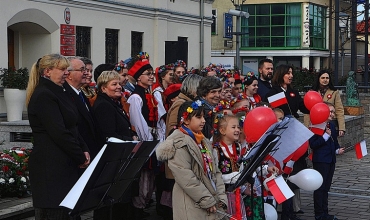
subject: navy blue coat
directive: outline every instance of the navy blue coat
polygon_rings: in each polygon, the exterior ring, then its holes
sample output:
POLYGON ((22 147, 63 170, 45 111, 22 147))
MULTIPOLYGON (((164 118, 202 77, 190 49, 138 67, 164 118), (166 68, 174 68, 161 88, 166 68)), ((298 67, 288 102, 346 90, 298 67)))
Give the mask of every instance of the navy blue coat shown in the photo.
POLYGON ((329 122, 331 131, 331 136, 326 142, 322 135, 321 136, 316 134, 309 139, 309 143, 311 148, 313 151, 313 155, 312 162, 329 163, 335 163, 336 161, 336 150, 340 148, 337 138, 337 131, 334 124, 331 122, 329 122))

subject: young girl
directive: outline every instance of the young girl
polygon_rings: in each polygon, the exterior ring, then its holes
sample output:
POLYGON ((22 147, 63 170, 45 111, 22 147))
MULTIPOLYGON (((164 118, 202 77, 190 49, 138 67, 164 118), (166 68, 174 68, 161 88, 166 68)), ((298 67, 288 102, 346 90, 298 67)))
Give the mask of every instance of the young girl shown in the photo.
POLYGON ((170 169, 175 179, 175 184, 173 190, 173 197, 172 201, 173 207, 173 219, 181 220, 182 219, 195 219, 199 220, 214 219, 221 219, 225 216, 217 213, 217 209, 225 212, 227 201, 224 184, 221 177, 221 173, 214 162, 215 161, 211 151, 212 147, 211 143, 207 140, 201 132, 205 124, 203 101, 197 100, 193 102, 185 102, 180 106, 178 120, 180 127, 176 130, 163 142, 158 147, 156 151, 158 160, 167 161, 170 169))
MULTIPOLYGON (((231 115, 222 115, 218 114, 215 120, 215 129, 216 129, 214 137, 214 152, 220 170, 227 189, 229 184, 233 184, 239 177, 239 165, 237 162, 238 158, 242 156, 246 153, 247 148, 242 148, 238 142, 240 138, 241 132, 240 128, 243 126, 238 115, 235 116, 231 115)), ((229 213, 234 215, 238 219, 244 218, 244 216, 257 220, 262 219, 264 215, 262 210, 263 210, 261 183, 258 178, 255 178, 253 194, 253 206, 251 202, 251 190, 248 183, 244 186, 240 187, 240 191, 236 190, 234 194, 228 194, 229 204, 235 204, 234 207, 237 207, 238 203, 238 197, 241 193, 248 196, 244 197, 245 211, 243 213, 243 208, 231 210, 229 207, 229 213), (242 214, 241 218, 236 215, 238 212, 242 214), (234 202, 230 202, 231 198, 235 200, 234 202)), ((266 164, 257 169, 255 173, 259 175, 265 176, 268 172, 272 173, 277 171, 277 168, 273 166, 269 167, 266 164)))

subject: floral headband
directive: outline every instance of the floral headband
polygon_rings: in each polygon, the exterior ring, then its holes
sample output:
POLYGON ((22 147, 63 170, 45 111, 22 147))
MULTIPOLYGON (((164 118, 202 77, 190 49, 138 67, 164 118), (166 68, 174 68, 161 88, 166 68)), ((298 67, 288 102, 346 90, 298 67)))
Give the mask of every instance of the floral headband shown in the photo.
POLYGON ((158 68, 158 75, 160 75, 167 70, 173 70, 174 68, 174 64, 166 64, 168 65, 163 65, 158 68))
POLYGON ((246 77, 248 80, 254 77, 257 78, 258 78, 258 75, 257 74, 253 74, 255 73, 250 71, 246 74, 246 77))
POLYGON ((146 60, 144 59, 149 60, 149 54, 146 52, 141 52, 136 56, 140 58, 140 60, 146 60))
POLYGON ((225 100, 221 100, 214 109, 214 112, 218 112, 226 109, 230 109, 230 102, 229 102, 225 100))
POLYGON ((204 101, 200 100, 198 100, 194 101, 191 105, 192 106, 189 106, 183 114, 181 118, 181 124, 186 120, 188 119, 189 114, 191 114, 194 110, 198 110, 200 107, 204 105, 204 101))
POLYGON ((232 86, 228 81, 227 79, 224 83, 223 81, 223 85, 222 89, 231 89, 232 87, 232 86))
POLYGON ((122 69, 127 69, 128 67, 127 63, 126 63, 122 60, 120 61, 118 61, 120 62, 116 64, 114 70, 118 71, 118 72, 122 69))
POLYGON ((213 127, 213 134, 218 134, 219 132, 219 126, 218 124, 221 119, 225 116, 223 113, 219 113, 215 115, 213 127))
POLYGON ((186 64, 183 60, 178 60, 174 63, 174 67, 183 67, 185 70, 187 66, 186 64))
POLYGON ((247 107, 239 107, 241 108, 233 109, 232 112, 234 114, 236 114, 240 112, 244 112, 248 113, 249 112, 249 108, 247 107))
POLYGON ((237 94, 239 95, 232 100, 231 101, 230 103, 231 107, 234 106, 235 103, 239 102, 244 99, 247 99, 247 96, 244 94, 237 94))

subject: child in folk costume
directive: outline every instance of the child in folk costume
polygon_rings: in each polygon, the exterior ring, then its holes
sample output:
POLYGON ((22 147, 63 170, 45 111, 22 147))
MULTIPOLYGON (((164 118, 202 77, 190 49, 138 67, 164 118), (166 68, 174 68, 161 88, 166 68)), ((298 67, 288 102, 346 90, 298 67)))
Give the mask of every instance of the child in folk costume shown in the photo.
MULTIPOLYGON (((225 116, 219 114, 215 121, 217 131, 214 137, 214 146, 217 151, 219 160, 219 167, 223 175, 223 179, 225 183, 233 183, 238 178, 237 173, 239 170, 239 164, 235 162, 247 152, 247 148, 242 148, 238 141, 240 141, 241 129, 243 126, 245 115, 247 112, 246 110, 242 116, 239 111, 236 116, 225 115, 225 116)), ((257 175, 265 176, 269 173, 275 172, 279 169, 273 166, 269 167, 266 164, 257 169, 253 176, 255 180, 253 190, 250 189, 250 185, 248 183, 240 188, 240 192, 245 195, 243 200, 245 207, 245 214, 248 219, 263 219, 264 214, 262 210, 263 203, 262 196, 261 183, 257 175), (250 202, 253 201, 253 204, 250 202)), ((235 199, 235 206, 240 203, 235 199)), ((237 194, 234 198, 238 198, 237 194)))
MULTIPOLYGON (((141 52, 137 57, 133 58, 131 65, 129 68, 128 74, 134 78, 137 82, 134 90, 127 101, 130 105, 129 109, 130 115, 130 121, 138 135, 140 141, 147 141, 156 140, 157 135, 156 130, 156 125, 158 118, 157 103, 150 91, 150 87, 153 83, 154 79, 154 74, 153 69, 149 62, 149 55, 145 52, 141 52)), ((146 167, 141 170, 141 174, 139 182, 139 196, 133 197, 133 204, 136 209, 137 219, 149 215, 143 211, 149 201, 154 191, 154 180, 155 176, 153 170, 156 165, 155 157, 151 157, 146 167)))
POLYGON ((179 110, 179 115, 178 120, 180 127, 173 132, 166 140, 159 145, 156 151, 158 159, 162 161, 167 161, 170 169, 175 179, 175 183, 173 191, 173 219, 180 220, 196 219, 198 220, 221 219, 225 217, 217 212, 217 210, 224 212, 226 207, 227 201, 224 184, 222 180, 221 173, 218 168, 212 153, 212 145, 205 136, 201 132, 205 123, 203 101, 197 100, 193 102, 189 101, 182 104, 179 110))
POLYGON ((166 108, 165 103, 164 91, 169 85, 173 84, 174 66, 173 64, 166 64, 168 65, 163 65, 157 68, 156 75, 156 82, 152 87, 154 97, 158 104, 157 106, 158 112, 158 121, 157 126, 158 136, 158 140, 163 141, 165 138, 166 127, 165 123, 166 119, 166 115, 168 108, 166 108))
MULTIPOLYGON (((222 178, 225 184, 226 189, 231 185, 238 179, 239 175, 239 165, 237 161, 242 154, 242 150, 240 146, 237 142, 239 138, 240 133, 239 120, 236 116, 221 113, 217 113, 214 121, 215 123, 215 130, 213 138, 213 153, 217 163, 218 167, 222 174, 222 178)), ((232 215, 236 219, 240 220, 242 219, 246 219, 246 215, 244 207, 240 188, 238 188, 233 192, 227 193, 228 199, 228 213, 232 215)))

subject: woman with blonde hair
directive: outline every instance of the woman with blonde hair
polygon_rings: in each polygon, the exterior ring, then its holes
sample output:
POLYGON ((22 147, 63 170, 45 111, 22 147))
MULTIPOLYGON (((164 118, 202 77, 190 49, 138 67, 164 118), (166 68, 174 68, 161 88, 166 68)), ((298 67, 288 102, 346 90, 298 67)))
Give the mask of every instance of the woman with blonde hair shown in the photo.
POLYGON ((58 54, 50 54, 42 57, 32 66, 27 89, 27 96, 26 103, 28 107, 28 115, 34 141, 33 145, 34 147, 29 159, 29 163, 30 179, 32 190, 33 205, 35 209, 35 219, 68 219, 72 218, 68 214, 69 210, 58 206, 78 179, 81 168, 86 168, 90 162, 90 157, 87 146, 78 132, 77 124, 78 118, 78 111, 74 103, 66 93, 63 84, 68 73, 67 69, 70 65, 69 61, 63 56, 58 54))

